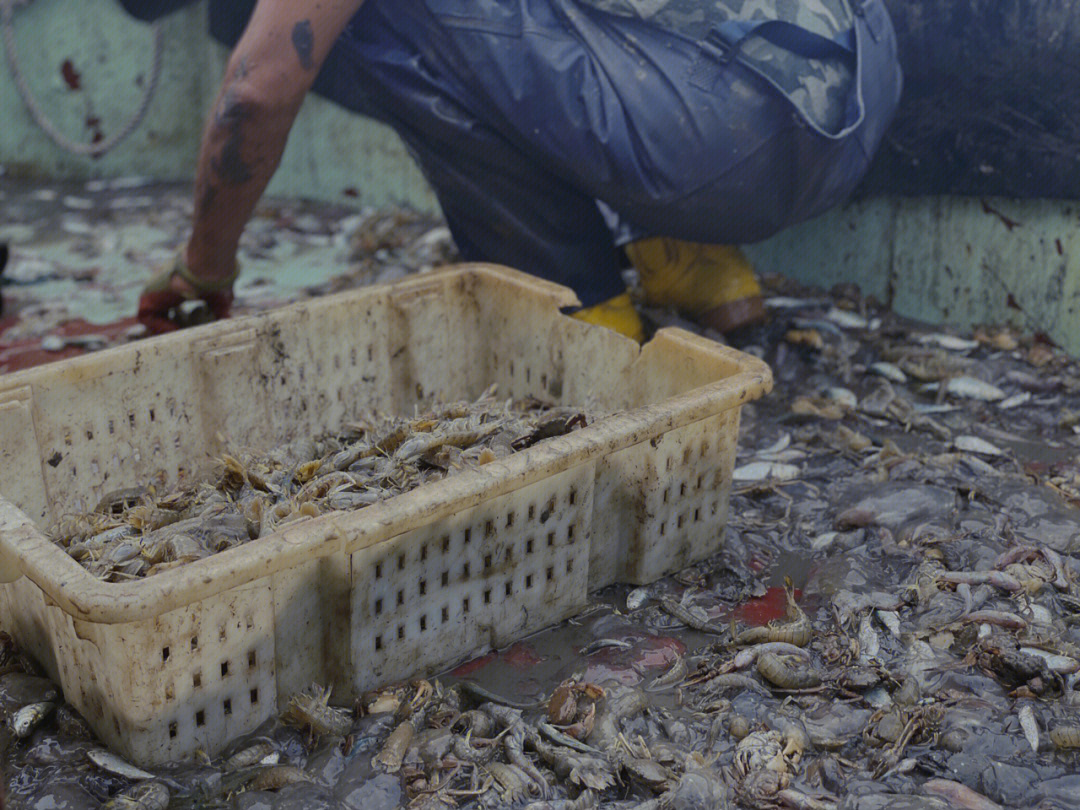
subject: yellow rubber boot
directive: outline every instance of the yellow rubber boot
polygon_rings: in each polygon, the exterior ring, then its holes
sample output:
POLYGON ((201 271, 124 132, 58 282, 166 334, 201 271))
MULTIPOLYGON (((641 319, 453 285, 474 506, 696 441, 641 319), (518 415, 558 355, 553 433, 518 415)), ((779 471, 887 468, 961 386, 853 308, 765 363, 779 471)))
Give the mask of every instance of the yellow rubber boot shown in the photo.
POLYGON ((645 336, 643 324, 640 317, 631 300, 629 293, 626 292, 591 307, 580 309, 571 316, 588 323, 605 327, 613 330, 629 337, 640 343, 644 341, 645 336))
POLYGON ((655 237, 632 242, 624 247, 629 258, 639 274, 647 305, 672 307, 701 324, 724 333, 764 320, 765 311, 760 288, 749 262, 738 248, 731 246, 687 242, 665 237, 655 237))

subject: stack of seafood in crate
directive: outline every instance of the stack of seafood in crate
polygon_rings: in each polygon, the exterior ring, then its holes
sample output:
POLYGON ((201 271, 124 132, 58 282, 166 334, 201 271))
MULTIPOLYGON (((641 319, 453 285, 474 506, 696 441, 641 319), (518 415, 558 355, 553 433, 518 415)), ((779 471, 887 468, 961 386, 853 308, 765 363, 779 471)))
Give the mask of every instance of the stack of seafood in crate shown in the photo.
POLYGON ((323 692, 307 692, 307 704, 288 701, 315 682, 349 702, 370 688, 432 673, 571 616, 585 605, 590 590, 618 581, 645 583, 716 552, 726 511, 740 407, 770 389, 771 377, 763 362, 677 329, 663 329, 646 346, 559 314, 575 301, 568 290, 503 268, 467 264, 394 284, 345 293, 10 375, 0 383, 0 625, 30 653, 110 749, 144 768, 201 752, 211 755, 287 707, 333 718, 323 692))

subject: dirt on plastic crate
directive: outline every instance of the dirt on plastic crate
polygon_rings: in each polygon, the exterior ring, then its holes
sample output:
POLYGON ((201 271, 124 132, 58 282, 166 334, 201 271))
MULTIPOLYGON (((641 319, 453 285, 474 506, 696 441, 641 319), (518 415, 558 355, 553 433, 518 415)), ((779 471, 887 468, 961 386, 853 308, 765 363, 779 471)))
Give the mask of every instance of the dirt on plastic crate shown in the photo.
POLYGON ((291 695, 318 682, 346 701, 379 684, 444 669, 484 650, 498 647, 580 612, 590 590, 615 582, 647 583, 718 551, 725 521, 741 406, 769 391, 772 376, 763 361, 678 329, 662 329, 646 346, 560 313, 577 302, 570 290, 503 268, 466 264, 387 285, 335 295, 12 374, 0 380, 0 626, 36 659, 107 745, 140 766, 162 763, 202 750, 211 755, 277 713, 291 695), (112 584, 92 576, 41 532, 65 515, 88 511, 108 493, 156 478, 178 485, 211 472, 229 440, 261 451, 328 430, 365 412, 407 413, 437 401, 477 398, 493 382, 507 398, 545 398, 560 406, 588 402, 613 415, 520 452, 350 513, 327 514, 153 577, 112 584))

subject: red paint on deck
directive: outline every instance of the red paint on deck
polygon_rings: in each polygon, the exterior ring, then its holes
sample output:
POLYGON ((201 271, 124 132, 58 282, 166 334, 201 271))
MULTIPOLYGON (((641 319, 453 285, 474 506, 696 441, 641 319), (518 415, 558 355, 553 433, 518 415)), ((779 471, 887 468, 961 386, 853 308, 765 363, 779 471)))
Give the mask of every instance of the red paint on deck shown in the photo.
POLYGON ((450 672, 452 676, 458 678, 464 678, 477 672, 497 661, 519 670, 525 670, 529 669, 545 660, 534 651, 530 646, 519 642, 500 652, 491 652, 464 663, 450 672))
POLYGON ((686 645, 678 639, 667 636, 649 636, 634 644, 635 657, 631 665, 637 670, 648 669, 668 666, 687 651, 686 645))
POLYGON ((614 666, 597 662, 590 662, 582 678, 583 682, 596 684, 613 681, 623 685, 632 686, 642 681, 642 676, 633 669, 625 666, 614 666))
POLYGON ((496 657, 496 653, 488 653, 463 664, 451 671, 451 675, 456 678, 464 678, 482 669, 494 661, 496 657))
MULTIPOLYGON (((18 315, 0 318, 0 373, 8 373, 59 360, 67 359, 85 354, 86 350, 79 346, 68 346, 58 351, 48 351, 42 349, 42 336, 8 341, 3 337, 6 331, 20 322, 18 315)), ((126 343, 126 334, 138 321, 133 317, 104 325, 94 325, 80 319, 65 322, 51 333, 63 337, 76 337, 88 335, 101 336, 111 345, 126 343)))
POLYGON ((526 644, 518 642, 514 644, 498 655, 501 661, 516 669, 528 669, 540 663, 545 659, 537 654, 534 649, 526 644))
MULTIPOLYGON (((769 587, 765 595, 751 599, 740 605, 731 612, 730 617, 740 622, 754 626, 764 625, 773 620, 783 619, 786 615, 786 596, 783 588, 778 586, 769 587)), ((797 602, 801 597, 801 592, 798 588, 793 591, 797 602)))
POLYGON ((611 647, 602 649, 588 657, 588 665, 583 677, 585 682, 599 683, 606 680, 614 680, 622 684, 631 685, 638 684, 646 671, 657 669, 666 669, 680 656, 686 654, 687 646, 680 640, 670 636, 649 635, 645 636, 631 634, 621 638, 634 646, 629 649, 611 647))

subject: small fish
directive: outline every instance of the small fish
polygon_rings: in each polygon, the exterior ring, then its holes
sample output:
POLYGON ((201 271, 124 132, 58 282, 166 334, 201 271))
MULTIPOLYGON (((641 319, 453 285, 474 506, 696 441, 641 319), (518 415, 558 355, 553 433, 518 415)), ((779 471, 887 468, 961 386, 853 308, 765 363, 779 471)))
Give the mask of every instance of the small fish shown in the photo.
POLYGON ((758 451, 755 455, 759 457, 769 456, 773 456, 787 449, 791 443, 791 434, 785 433, 770 447, 758 451))
POLYGON ((811 330, 828 333, 840 337, 844 336, 842 329, 834 323, 823 318, 812 318, 794 317, 791 323, 798 330, 805 332, 811 330))
POLYGON ((746 464, 735 469, 732 474, 732 480, 736 482, 758 482, 771 479, 783 481, 795 479, 801 474, 801 469, 794 465, 765 461, 758 461, 746 464))
POLYGON ((945 404, 929 403, 914 403, 913 408, 914 412, 923 416, 928 416, 945 414, 954 412, 960 409, 957 406, 945 404))
POLYGON ((933 778, 924 783, 923 788, 924 792, 944 798, 951 807, 966 810, 1003 810, 1002 806, 971 789, 959 782, 938 778, 933 778))
POLYGON ((56 707, 55 703, 46 701, 30 704, 22 707, 11 717, 11 726, 17 737, 22 738, 28 737, 48 716, 56 707))
POLYGON ((949 379, 945 388, 946 393, 958 397, 990 402, 1000 401, 1005 398, 1005 394, 1000 388, 977 378, 962 375, 949 379))
POLYGON ((1037 752, 1039 748, 1039 727, 1031 705, 1026 704, 1019 710, 1019 722, 1026 738, 1033 751, 1037 752))
POLYGON ((104 749, 87 750, 87 758, 97 767, 107 772, 125 779, 136 781, 155 779, 155 775, 140 769, 132 765, 104 749))
POLYGON ((506 698, 491 691, 471 681, 462 681, 459 686, 462 690, 474 698, 483 701, 488 701, 503 706, 525 710, 536 708, 543 704, 547 701, 539 701, 521 702, 506 698))
POLYGON ((633 645, 626 641, 615 639, 603 638, 592 641, 580 650, 580 654, 586 656, 594 654, 602 649, 613 648, 622 650, 631 649, 633 645))
POLYGON ((907 375, 897 366, 891 363, 879 361, 868 365, 868 370, 890 381, 902 384, 908 381, 907 375))
POLYGON ((963 435, 955 438, 953 443, 956 450, 990 456, 1000 456, 1004 454, 1000 449, 979 437, 967 435, 963 435))
POLYGON ((980 344, 974 340, 966 339, 946 334, 931 334, 916 337, 918 341, 925 344, 933 344, 950 351, 966 352, 978 348, 980 344))
POLYGON ((1032 392, 1023 392, 1008 397, 998 403, 998 408, 1006 410, 1018 407, 1029 402, 1033 397, 1032 392))
POLYGON ((596 748, 588 745, 561 731, 549 723, 541 722, 538 726, 539 731, 553 742, 576 750, 585 753, 602 755, 603 752, 596 748))
POLYGON ((865 329, 870 325, 867 319, 855 313, 834 307, 826 315, 827 320, 843 328, 852 329, 865 329))
POLYGON ((823 307, 829 303, 826 299, 817 299, 799 298, 780 296, 774 296, 764 300, 764 303, 767 308, 778 309, 807 309, 815 307, 823 307))
POLYGON ((644 587, 640 587, 632 590, 627 594, 626 601, 626 606, 628 610, 633 611, 637 610, 644 606, 651 598, 651 594, 648 588, 644 587))

